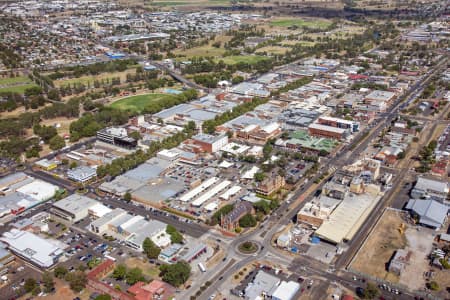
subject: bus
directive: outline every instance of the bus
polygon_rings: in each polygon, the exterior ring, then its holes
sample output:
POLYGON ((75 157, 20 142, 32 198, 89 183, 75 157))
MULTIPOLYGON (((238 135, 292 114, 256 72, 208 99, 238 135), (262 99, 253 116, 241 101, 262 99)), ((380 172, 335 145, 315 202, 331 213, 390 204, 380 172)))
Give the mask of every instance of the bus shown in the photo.
POLYGON ((201 271, 202 272, 206 272, 206 268, 205 267, 202 263, 198 263, 198 266, 201 271))
POLYGON ((109 255, 104 255, 104 257, 113 261, 114 263, 116 260, 117 259, 109 255))

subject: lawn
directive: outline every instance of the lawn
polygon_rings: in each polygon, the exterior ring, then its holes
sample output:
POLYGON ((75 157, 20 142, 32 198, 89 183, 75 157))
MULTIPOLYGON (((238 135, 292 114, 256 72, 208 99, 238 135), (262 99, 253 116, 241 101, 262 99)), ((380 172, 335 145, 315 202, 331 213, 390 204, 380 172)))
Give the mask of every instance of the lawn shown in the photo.
POLYGON ((249 55, 247 56, 241 55, 237 56, 229 56, 218 59, 219 60, 223 60, 225 64, 229 65, 233 65, 239 63, 246 63, 252 65, 257 63, 261 61, 269 59, 268 57, 257 55, 249 55))
POLYGON ((270 24, 271 25, 279 27, 290 27, 294 26, 301 27, 315 28, 322 29, 326 29, 331 23, 330 21, 322 19, 312 19, 310 20, 298 18, 282 18, 284 19, 279 19, 271 21, 270 24))
POLYGON ((154 279, 158 279, 159 277, 159 272, 160 274, 159 268, 149 263, 148 261, 136 258, 130 258, 126 260, 125 265, 129 268, 133 268, 137 267, 141 269, 142 269, 144 275, 148 278, 154 279))
POLYGON ((8 87, 0 88, 0 93, 5 92, 10 92, 22 94, 24 93, 26 89, 37 86, 36 84, 32 83, 27 83, 29 84, 17 85, 10 86, 8 87))
POLYGON ((0 86, 7 86, 22 83, 31 83, 32 81, 29 77, 25 76, 19 76, 17 77, 12 77, 4 78, 0 78, 0 86))
POLYGON ((111 107, 117 108, 123 110, 127 110, 140 113, 149 103, 162 100, 167 100, 176 97, 173 95, 157 93, 149 93, 151 94, 138 95, 124 98, 112 103, 111 107))

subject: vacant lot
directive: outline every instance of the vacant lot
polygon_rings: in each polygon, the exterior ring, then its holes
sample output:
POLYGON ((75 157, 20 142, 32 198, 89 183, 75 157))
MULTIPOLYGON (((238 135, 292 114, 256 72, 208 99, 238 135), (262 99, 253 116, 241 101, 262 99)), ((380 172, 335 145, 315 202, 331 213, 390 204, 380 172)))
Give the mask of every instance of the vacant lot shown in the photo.
POLYGON ((305 27, 309 28, 326 29, 331 23, 330 21, 323 19, 312 19, 290 18, 280 18, 282 19, 277 19, 270 22, 271 25, 279 27, 305 27))
POLYGON ((160 271, 159 271, 158 267, 155 266, 151 264, 146 260, 141 259, 137 258, 130 258, 126 260, 125 265, 129 268, 134 268, 136 267, 142 269, 144 275, 149 278, 155 279, 159 279, 159 275, 160 271))
POLYGON ((360 250, 352 263, 351 268, 363 273, 382 279, 396 283, 400 280, 397 275, 387 272, 387 265, 396 250, 405 248, 406 244, 405 234, 400 232, 400 227, 404 222, 401 216, 404 213, 390 210, 386 210, 378 223, 360 250))
POLYGON ((75 78, 62 79, 54 81, 55 86, 58 87, 76 84, 78 83, 81 84, 89 85, 93 86, 94 82, 96 80, 100 82, 103 80, 107 81, 108 80, 112 80, 110 79, 120 77, 121 81, 121 82, 125 82, 126 76, 128 74, 134 74, 136 70, 132 69, 127 70, 122 72, 118 72, 102 73, 98 75, 87 75, 75 78))
POLYGON ((261 53, 266 52, 270 54, 284 54, 291 49, 287 47, 275 46, 265 46, 267 47, 263 47, 256 50, 256 53, 261 53))
POLYGON ((149 93, 151 94, 138 95, 124 98, 112 103, 111 106, 122 110, 128 110, 134 112, 142 112, 146 106, 152 102, 163 100, 173 99, 175 96, 167 94, 155 93, 149 93))
POLYGON ((177 55, 183 55, 183 56, 188 58, 195 57, 199 57, 201 56, 206 57, 210 56, 211 57, 216 57, 224 55, 225 49, 221 48, 217 48, 210 45, 203 45, 205 46, 201 46, 188 49, 184 50, 177 50, 173 52, 177 55))
POLYGON ((257 63, 261 61, 269 59, 268 57, 257 55, 250 55, 248 56, 241 55, 237 56, 229 56, 219 59, 223 60, 225 64, 229 65, 233 65, 239 63, 246 63, 252 65, 257 63))

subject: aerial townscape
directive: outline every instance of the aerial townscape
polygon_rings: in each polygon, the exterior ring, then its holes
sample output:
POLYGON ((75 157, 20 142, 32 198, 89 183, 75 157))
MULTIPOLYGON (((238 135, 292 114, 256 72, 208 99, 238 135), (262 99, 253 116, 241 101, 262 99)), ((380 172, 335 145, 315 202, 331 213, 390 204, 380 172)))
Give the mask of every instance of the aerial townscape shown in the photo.
POLYGON ((433 300, 450 299, 450 6, 448 0, 99 0, 0 0, 0 300, 32 299, 53 300, 341 300, 362 299, 433 300))

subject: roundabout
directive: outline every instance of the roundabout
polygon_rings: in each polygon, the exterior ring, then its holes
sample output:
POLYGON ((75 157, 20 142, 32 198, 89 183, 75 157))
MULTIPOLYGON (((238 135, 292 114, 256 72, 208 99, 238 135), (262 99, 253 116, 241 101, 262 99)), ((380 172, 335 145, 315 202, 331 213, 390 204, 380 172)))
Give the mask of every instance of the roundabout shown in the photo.
POLYGON ((258 244, 256 242, 252 241, 244 241, 238 245, 237 249, 239 252, 239 253, 247 255, 256 253, 259 249, 260 248, 258 244))

